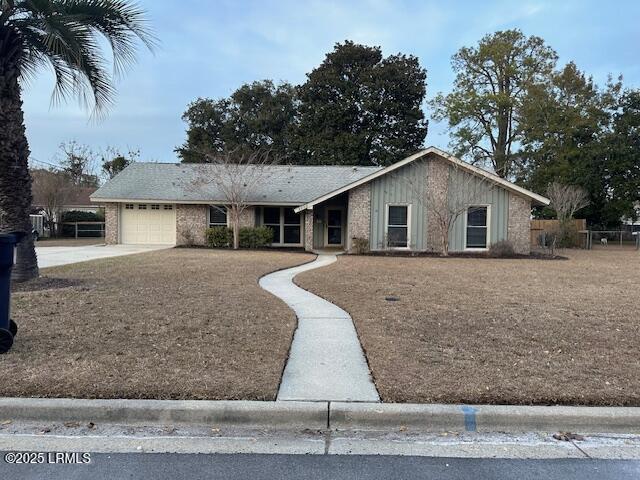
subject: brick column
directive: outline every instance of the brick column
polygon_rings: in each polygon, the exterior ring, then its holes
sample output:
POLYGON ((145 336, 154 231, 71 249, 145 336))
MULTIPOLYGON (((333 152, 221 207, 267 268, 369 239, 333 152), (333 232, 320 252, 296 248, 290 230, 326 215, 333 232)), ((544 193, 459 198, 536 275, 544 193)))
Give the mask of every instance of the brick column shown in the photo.
POLYGON ((528 255, 530 252, 530 227, 531 205, 531 200, 516 194, 509 192, 508 219, 508 231, 507 238, 512 243, 516 253, 528 255))
POLYGON ((448 202, 448 189, 450 169, 448 163, 437 158, 431 158, 428 162, 426 187, 428 192, 427 197, 430 201, 425 200, 425 208, 426 224, 427 228, 426 249, 435 252, 442 252, 442 245, 440 227, 428 210, 436 208, 446 209, 446 202, 448 202), (436 205, 430 205, 431 200, 436 205))
POLYGON ((304 218, 304 247, 306 251, 313 251, 313 228, 314 224, 313 219, 313 210, 306 210, 303 212, 304 218))
POLYGON ((105 243, 111 245, 119 243, 119 208, 120 204, 116 203, 105 203, 105 243))
POLYGON ((370 183, 366 183, 350 190, 348 195, 347 236, 347 251, 353 253, 352 238, 360 238, 370 240, 371 210, 371 188, 370 183))

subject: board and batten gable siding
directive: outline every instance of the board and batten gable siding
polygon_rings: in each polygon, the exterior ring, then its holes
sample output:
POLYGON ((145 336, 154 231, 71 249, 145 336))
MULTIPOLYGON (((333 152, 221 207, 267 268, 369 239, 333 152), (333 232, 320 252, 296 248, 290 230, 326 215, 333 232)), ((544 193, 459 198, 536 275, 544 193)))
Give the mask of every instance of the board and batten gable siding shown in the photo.
POLYGON ((385 226, 387 211, 387 205, 391 204, 402 205, 411 205, 410 212, 410 239, 409 243, 412 250, 426 250, 426 223, 424 203, 419 197, 420 192, 426 188, 427 180, 427 159, 416 161, 391 173, 377 178, 371 181, 371 215, 370 248, 374 250, 380 250, 386 248, 385 241, 385 226))
MULTIPOLYGON (((464 171, 450 166, 448 188, 448 195, 450 203, 455 196, 457 188, 469 188, 473 193, 470 203, 476 205, 490 205, 489 245, 501 240, 506 240, 508 236, 509 192, 503 188, 488 181, 464 171)), ((463 212, 456 220, 449 233, 449 251, 464 251, 466 238, 466 212, 463 212)))
MULTIPOLYGON (((376 179, 371 182, 371 249, 378 250, 385 248, 386 207, 390 204, 411 204, 410 239, 411 250, 426 250, 430 248, 427 241, 428 233, 429 210, 426 200, 420 198, 420 191, 427 189, 429 172, 428 163, 437 160, 427 158, 413 163, 376 179)), ((489 243, 508 239, 509 211, 509 191, 486 180, 449 165, 445 167, 449 169, 447 193, 450 202, 458 188, 470 188, 474 191, 472 204, 483 205, 490 205, 489 243)), ((449 234, 449 251, 464 251, 466 239, 466 211, 457 218, 449 234)), ((439 251, 439 245, 436 241, 434 248, 439 251)))

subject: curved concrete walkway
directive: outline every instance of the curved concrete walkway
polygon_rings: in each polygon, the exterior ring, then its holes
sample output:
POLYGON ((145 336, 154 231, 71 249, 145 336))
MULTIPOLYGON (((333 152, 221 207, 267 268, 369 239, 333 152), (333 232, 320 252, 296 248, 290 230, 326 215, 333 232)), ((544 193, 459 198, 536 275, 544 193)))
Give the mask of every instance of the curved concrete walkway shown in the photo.
POLYGON ((336 261, 336 256, 321 254, 313 262, 269 274, 261 278, 259 282, 261 287, 286 302, 295 312, 298 318, 298 327, 294 335, 289 357, 276 400, 341 401, 375 402, 379 401, 379 395, 373 382, 353 323, 349 314, 335 305, 295 285, 292 280, 299 273, 328 265, 336 261))

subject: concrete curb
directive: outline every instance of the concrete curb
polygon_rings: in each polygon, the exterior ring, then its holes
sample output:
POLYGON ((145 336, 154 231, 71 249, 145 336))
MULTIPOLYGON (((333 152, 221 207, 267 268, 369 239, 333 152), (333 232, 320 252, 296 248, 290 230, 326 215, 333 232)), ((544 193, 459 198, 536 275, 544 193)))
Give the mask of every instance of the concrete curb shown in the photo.
POLYGON ((512 406, 486 405, 468 406, 464 405, 345 403, 331 402, 329 425, 335 430, 398 430, 403 428, 427 432, 450 431, 491 432, 548 432, 567 431, 583 433, 640 433, 640 408, 634 407, 512 406))
POLYGON ((138 425, 182 425, 287 430, 346 430, 441 432, 548 432, 569 431, 579 433, 617 433, 640 434, 640 407, 497 406, 491 405, 398 404, 330 402, 278 401, 136 400, 116 399, 112 400, 23 398, 0 398, 0 420, 59 423, 70 421, 138 425))
POLYGON ((11 398, 0 398, 0 420, 6 420, 62 422, 71 421, 102 423, 141 424, 160 424, 169 425, 176 424, 285 429, 327 429, 328 402, 284 402, 238 401, 177 400, 77 399, 11 398))

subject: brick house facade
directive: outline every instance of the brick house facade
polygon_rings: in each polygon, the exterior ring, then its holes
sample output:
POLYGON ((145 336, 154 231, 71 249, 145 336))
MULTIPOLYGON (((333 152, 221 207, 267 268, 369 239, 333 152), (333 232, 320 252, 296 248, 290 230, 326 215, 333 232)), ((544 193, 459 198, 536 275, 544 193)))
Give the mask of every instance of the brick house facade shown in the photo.
MULTIPOLYGON (((390 249, 438 252, 442 249, 442 234, 434 217, 435 203, 442 206, 452 201, 452 193, 468 186, 460 181, 461 175, 477 179, 481 186, 477 197, 470 198, 467 210, 460 213, 448 233, 449 251, 486 250, 497 241, 509 241, 517 253, 529 254, 529 226, 532 205, 547 205, 548 200, 433 148, 429 148, 388 167, 273 167, 280 176, 271 185, 267 182, 255 193, 256 199, 242 214, 241 227, 264 225, 274 230, 274 246, 295 247, 313 250, 330 248, 355 253, 355 244, 367 243, 371 250, 390 249)), ((204 245, 206 228, 228 225, 228 220, 221 212, 224 204, 213 191, 208 198, 187 198, 192 192, 175 190, 181 175, 189 175, 189 166, 181 166, 179 171, 171 164, 144 164, 126 169, 94 194, 93 199, 105 205, 106 243, 172 243, 178 245, 204 245), (145 192, 144 178, 156 173, 153 191, 145 192)))

